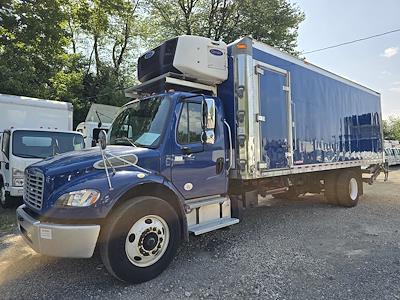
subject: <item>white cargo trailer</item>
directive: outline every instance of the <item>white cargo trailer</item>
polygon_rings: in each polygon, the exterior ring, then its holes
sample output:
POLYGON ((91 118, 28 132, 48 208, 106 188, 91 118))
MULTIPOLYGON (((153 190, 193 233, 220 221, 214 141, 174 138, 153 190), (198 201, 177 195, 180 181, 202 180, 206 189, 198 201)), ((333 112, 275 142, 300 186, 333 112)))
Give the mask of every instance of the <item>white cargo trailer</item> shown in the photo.
POLYGON ((75 130, 83 134, 85 141, 85 147, 88 148, 96 146, 99 134, 101 130, 108 132, 112 122, 116 116, 120 109, 119 107, 101 104, 94 103, 92 104, 86 117, 85 122, 80 122, 75 130))
POLYGON ((27 166, 53 155, 83 148, 84 146, 83 136, 76 132, 72 132, 73 128, 73 107, 71 103, 53 101, 13 95, 0 94, 0 142, 1 146, 0 159, 0 204, 4 207, 8 207, 19 201, 23 194, 24 178, 24 171, 27 166))

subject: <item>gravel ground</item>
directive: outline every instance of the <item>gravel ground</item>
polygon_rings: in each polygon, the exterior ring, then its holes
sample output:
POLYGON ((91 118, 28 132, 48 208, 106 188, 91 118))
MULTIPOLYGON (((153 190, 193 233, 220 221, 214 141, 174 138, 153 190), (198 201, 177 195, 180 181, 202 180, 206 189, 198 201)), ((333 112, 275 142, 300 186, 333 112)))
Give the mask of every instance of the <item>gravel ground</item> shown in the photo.
MULTIPOLYGON (((150 282, 135 286, 120 283, 107 273, 98 256, 91 259, 57 259, 42 257, 26 247, 19 236, 15 234, 15 227, 9 231, 0 231, 0 299, 47 298, 51 299, 72 298, 153 299, 192 299, 251 299, 400 299, 400 169, 391 172, 388 182, 384 183, 381 176, 375 186, 365 186, 365 196, 356 208, 346 209, 326 204, 321 195, 306 196, 300 201, 283 201, 265 199, 263 207, 247 210, 241 223, 230 228, 191 238, 189 242, 181 247, 175 260, 162 275, 150 282)), ((13 211, 0 211, 0 215, 14 215, 13 211)))

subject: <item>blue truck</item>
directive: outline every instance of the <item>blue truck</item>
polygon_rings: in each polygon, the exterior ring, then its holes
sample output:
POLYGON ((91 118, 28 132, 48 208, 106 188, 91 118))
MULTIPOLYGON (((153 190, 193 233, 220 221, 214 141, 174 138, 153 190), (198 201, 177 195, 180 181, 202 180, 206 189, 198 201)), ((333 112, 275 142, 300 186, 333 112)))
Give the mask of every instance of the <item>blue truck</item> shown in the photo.
POLYGON ((17 209, 18 227, 25 241, 38 253, 55 257, 89 258, 97 248, 107 270, 118 279, 132 283, 144 282, 157 276, 168 266, 181 242, 188 240, 190 234, 198 235, 238 223, 242 218, 244 208, 257 207, 260 196, 271 195, 276 198, 295 198, 307 193, 324 193, 328 203, 345 207, 354 207, 363 193, 363 182, 372 183, 384 167, 384 159, 380 95, 374 91, 247 37, 229 44, 195 36, 181 36, 167 41, 138 58, 138 78, 142 83, 124 91, 130 100, 116 117, 107 135, 101 132, 98 147, 54 156, 28 167, 25 172, 24 204, 17 209))

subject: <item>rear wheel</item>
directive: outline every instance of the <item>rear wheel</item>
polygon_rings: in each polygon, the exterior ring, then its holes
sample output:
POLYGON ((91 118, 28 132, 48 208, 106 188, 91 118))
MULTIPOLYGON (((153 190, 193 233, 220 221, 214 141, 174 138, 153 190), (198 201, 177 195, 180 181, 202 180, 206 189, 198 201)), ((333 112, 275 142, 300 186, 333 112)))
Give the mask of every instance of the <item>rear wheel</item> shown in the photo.
POLYGON ((361 186, 362 184, 360 176, 356 172, 352 171, 345 171, 340 174, 337 181, 337 200, 339 205, 347 207, 353 207, 357 205, 362 187, 361 186))
POLYGON ((325 197, 329 204, 338 205, 337 184, 337 174, 335 173, 331 173, 326 176, 324 180, 324 193, 325 197))
POLYGON ((175 254, 180 241, 180 223, 177 215, 173 208, 164 200, 154 197, 139 197, 130 200, 125 203, 114 212, 108 223, 104 225, 100 243, 100 253, 104 264, 109 272, 114 276, 120 280, 131 283, 138 283, 147 281, 152 279, 161 273, 169 264, 172 260, 175 254))

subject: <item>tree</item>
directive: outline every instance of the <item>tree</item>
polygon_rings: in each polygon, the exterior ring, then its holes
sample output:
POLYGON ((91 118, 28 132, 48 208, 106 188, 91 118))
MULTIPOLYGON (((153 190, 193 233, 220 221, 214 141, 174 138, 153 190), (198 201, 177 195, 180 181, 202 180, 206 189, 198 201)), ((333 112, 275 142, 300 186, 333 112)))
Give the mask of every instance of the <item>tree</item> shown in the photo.
POLYGON ((139 13, 141 8, 139 0, 69 0, 64 4, 63 8, 67 16, 68 30, 71 41, 71 49, 73 53, 79 53, 85 60, 82 79, 83 83, 82 102, 77 104, 85 115, 92 102, 121 106, 127 101, 123 92, 124 88, 133 83, 135 79, 135 70, 137 51, 141 42, 146 36, 148 32, 140 19, 139 13))
POLYGON ((389 119, 383 121, 383 126, 384 138, 390 140, 396 140, 400 141, 400 117, 389 117, 389 119))
POLYGON ((158 26, 164 37, 169 36, 170 37, 183 34, 205 36, 217 40, 222 39, 227 42, 231 42, 239 38, 247 35, 273 46, 277 47, 285 51, 294 53, 297 37, 297 30, 299 25, 304 19, 304 14, 294 5, 285 0, 149 0, 149 10, 151 17, 158 26))
POLYGON ((33 0, 31 1, 13 1, 0 5, 0 18, 2 21, 0 27, 0 92, 5 93, 24 95, 38 97, 49 97, 51 93, 49 88, 55 75, 62 70, 65 65, 75 61, 73 57, 66 56, 64 49, 69 43, 66 32, 63 26, 64 16, 60 8, 60 2, 56 0, 33 0))

